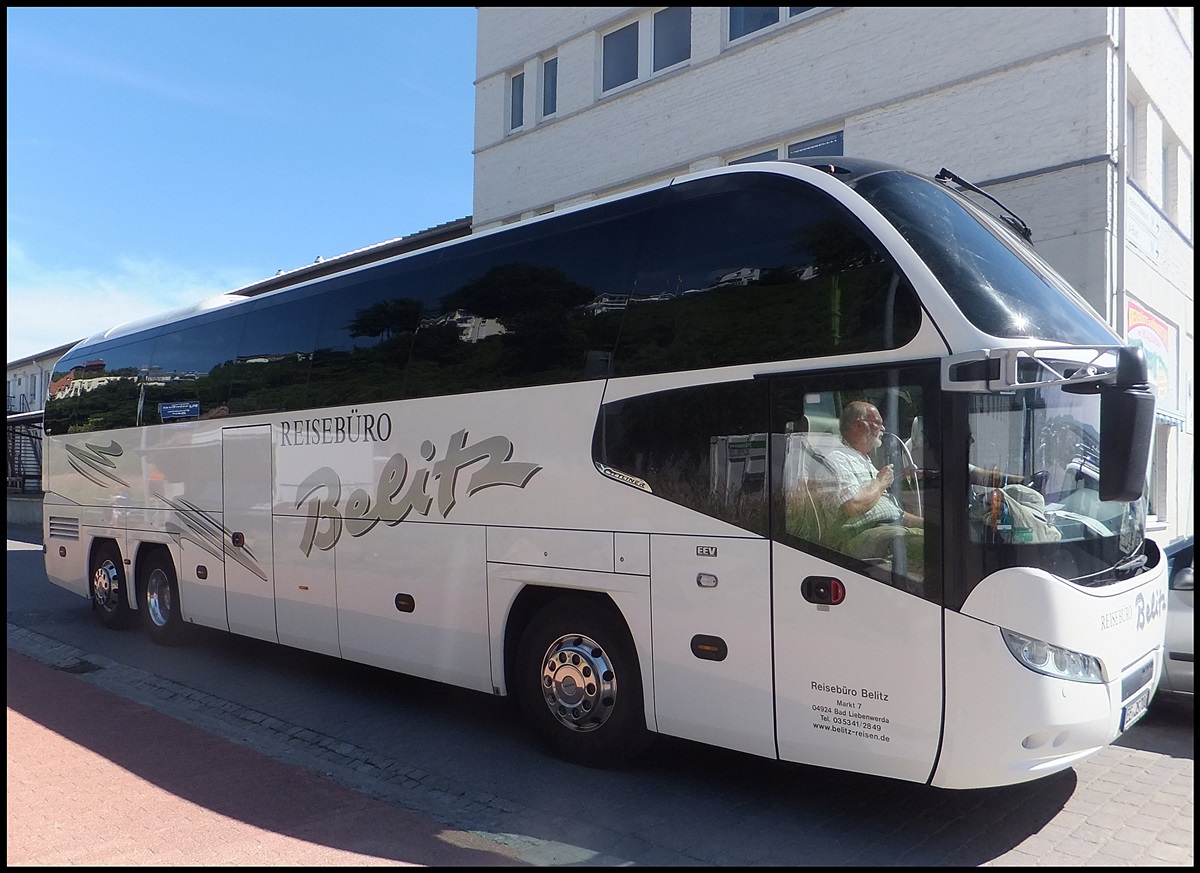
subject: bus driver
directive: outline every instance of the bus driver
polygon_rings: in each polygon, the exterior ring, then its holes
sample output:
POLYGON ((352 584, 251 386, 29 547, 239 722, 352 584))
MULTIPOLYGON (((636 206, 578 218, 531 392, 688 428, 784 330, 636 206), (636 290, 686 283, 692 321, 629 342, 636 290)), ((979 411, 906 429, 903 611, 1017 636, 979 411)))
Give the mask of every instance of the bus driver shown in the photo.
POLYGON ((890 489, 895 477, 893 465, 888 463, 881 469, 876 468, 870 458, 870 452, 880 447, 885 429, 882 417, 876 406, 866 401, 858 400, 847 404, 839 418, 842 445, 830 451, 827 457, 835 477, 834 505, 840 508, 844 528, 849 537, 848 552, 863 559, 887 558, 896 537, 902 535, 922 536, 923 519, 903 509, 890 489))
MULTIPOLYGON (((923 536, 923 518, 902 508, 891 488, 895 475, 892 463, 877 470, 869 454, 881 446, 886 427, 876 406, 868 401, 859 400, 848 403, 839 418, 842 445, 828 452, 827 460, 834 474, 833 505, 839 509, 846 538, 845 552, 865 560, 889 558, 897 536, 909 537, 909 553, 919 555, 919 538, 923 536)), ((994 488, 1023 481, 1023 477, 1010 473, 968 465, 971 484, 994 488)))

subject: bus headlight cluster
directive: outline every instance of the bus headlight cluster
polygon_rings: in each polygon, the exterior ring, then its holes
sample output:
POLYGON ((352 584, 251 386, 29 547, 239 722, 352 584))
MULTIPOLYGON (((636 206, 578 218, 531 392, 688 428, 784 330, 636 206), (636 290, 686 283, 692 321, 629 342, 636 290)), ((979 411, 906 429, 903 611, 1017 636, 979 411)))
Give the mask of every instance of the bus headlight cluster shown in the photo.
POLYGON ((1090 683, 1103 683, 1101 666, 1097 658, 1010 631, 1002 628, 1003 637, 1012 654, 1021 664, 1034 671, 1057 678, 1090 683))

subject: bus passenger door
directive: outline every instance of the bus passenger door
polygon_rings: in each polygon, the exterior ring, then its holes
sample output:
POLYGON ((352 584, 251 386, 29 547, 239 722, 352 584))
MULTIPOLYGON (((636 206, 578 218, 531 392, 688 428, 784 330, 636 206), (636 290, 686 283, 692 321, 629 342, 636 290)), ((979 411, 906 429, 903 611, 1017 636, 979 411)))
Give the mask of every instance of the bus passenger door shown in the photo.
POLYGON ((273 466, 271 429, 269 425, 226 428, 222 429, 224 553, 228 620, 231 632, 278 643, 275 609, 272 532, 273 466))
MULTIPOLYGON (((907 439, 902 423, 926 412, 920 398, 928 385, 919 379, 905 385, 900 371, 801 375, 772 381, 772 620, 778 755, 781 759, 920 782, 928 781, 938 752, 943 704, 941 608, 935 523, 926 522, 930 543, 923 535, 891 541, 892 552, 881 558, 864 556, 838 505, 838 451, 844 451, 839 416, 848 403, 866 398, 878 405, 888 432, 907 439), (899 390, 906 406, 889 408, 888 397, 899 390)), ((934 519, 941 500, 925 494, 926 519, 934 519)), ((872 453, 872 461, 881 468, 887 458, 872 453)))

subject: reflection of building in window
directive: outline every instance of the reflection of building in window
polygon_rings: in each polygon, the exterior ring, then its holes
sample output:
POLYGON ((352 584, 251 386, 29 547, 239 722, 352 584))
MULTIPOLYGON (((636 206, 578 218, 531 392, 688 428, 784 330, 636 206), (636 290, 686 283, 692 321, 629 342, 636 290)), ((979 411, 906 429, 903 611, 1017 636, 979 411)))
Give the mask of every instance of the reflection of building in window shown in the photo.
POLYGON ((508 332, 505 326, 498 320, 485 318, 467 313, 461 310, 455 311, 430 320, 423 321, 421 326, 432 326, 455 325, 459 330, 459 340, 463 342, 474 343, 491 336, 504 334, 508 332))
POLYGON ((723 275, 718 282, 716 287, 721 287, 735 285, 743 286, 759 280, 761 275, 761 269, 745 267, 730 273, 723 275))
POLYGON ((711 437, 709 466, 710 472, 710 488, 713 494, 728 503, 746 494, 765 494, 766 482, 767 435, 762 433, 739 435, 717 436, 711 437))
POLYGON ((70 388, 75 378, 75 371, 73 369, 60 378, 52 380, 49 391, 51 397, 58 398, 69 396, 67 392, 70 388))
POLYGON ((203 374, 196 371, 159 371, 147 375, 145 381, 151 384, 163 384, 182 381, 194 381, 200 378, 203 374))
POLYGON ((608 312, 624 310, 630 301, 630 294, 620 294, 602 293, 583 307, 586 312, 593 315, 598 315, 608 312))
POLYGON ((236 357, 236 363, 241 364, 262 364, 294 360, 300 362, 308 361, 312 357, 311 353, 301 352, 288 352, 280 354, 255 354, 240 356, 236 357))
POLYGON ((636 296, 628 294, 622 294, 604 293, 599 295, 581 308, 590 315, 599 315, 610 312, 622 311, 635 304, 670 302, 681 296, 698 293, 710 289, 692 289, 678 294, 668 292, 643 296, 636 296))
POLYGON ((90 379, 74 379, 67 382, 55 397, 59 399, 77 397, 89 392, 99 389, 110 383, 121 381, 127 377, 115 376, 108 376, 90 379))

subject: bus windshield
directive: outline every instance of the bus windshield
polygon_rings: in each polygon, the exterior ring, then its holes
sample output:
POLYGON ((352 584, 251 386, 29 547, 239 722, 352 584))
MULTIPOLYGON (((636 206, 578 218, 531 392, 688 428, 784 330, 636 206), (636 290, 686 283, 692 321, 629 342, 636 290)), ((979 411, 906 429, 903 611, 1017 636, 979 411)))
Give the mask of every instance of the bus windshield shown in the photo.
POLYGON ((900 232, 929 267, 965 316, 978 328, 996 337, 1048 339, 1079 344, 1116 342, 1113 334, 1080 295, 1039 255, 1007 227, 965 197, 936 182, 897 170, 870 174, 853 183, 854 188, 900 232))
POLYGON ((1099 443, 1100 395, 1069 393, 1060 385, 1029 387, 1012 393, 967 395, 968 461, 974 471, 992 472, 993 478, 973 476, 971 490, 969 530, 980 578, 1004 566, 1036 566, 1083 585, 1098 586, 1129 577, 1140 568, 1145 517, 1144 500, 1125 502, 1102 501, 1099 496, 1099 443))

